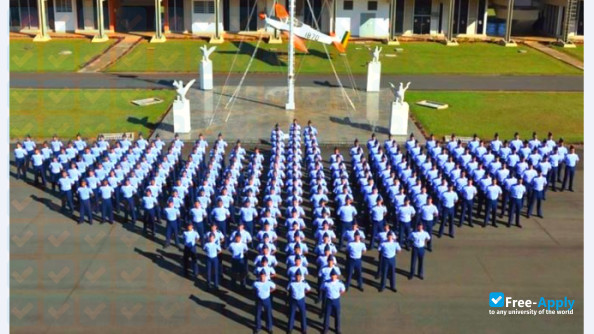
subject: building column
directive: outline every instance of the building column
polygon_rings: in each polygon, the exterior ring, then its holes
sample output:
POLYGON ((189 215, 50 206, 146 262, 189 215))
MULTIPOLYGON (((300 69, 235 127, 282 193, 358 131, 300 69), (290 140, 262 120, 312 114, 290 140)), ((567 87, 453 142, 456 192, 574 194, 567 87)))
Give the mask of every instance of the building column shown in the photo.
POLYGON ((108 0, 109 22, 109 30, 115 33, 116 10, 115 12, 115 0, 108 0))
POLYGON ((46 4, 47 0, 37 0, 38 6, 39 28, 38 33, 33 40, 35 42, 45 42, 50 40, 51 38, 48 33, 47 16, 46 14, 47 8, 46 4))
POLYGON ((150 43, 162 43, 166 41, 166 39, 162 32, 162 18, 161 20, 162 9, 161 11, 162 0, 155 0, 155 35, 151 38, 150 43))
POLYGON ((104 21, 103 2, 107 0, 96 0, 97 6, 97 18, 98 35, 94 36, 92 40, 93 43, 97 43, 104 42, 108 40, 108 36, 105 32, 104 21))
POLYGON ((170 31, 169 12, 169 8, 168 3, 169 5, 169 0, 163 0, 164 14, 164 22, 163 24, 165 33, 169 33, 172 31, 170 31))
POLYGON ((224 40, 221 33, 219 25, 220 21, 220 0, 214 0, 214 4, 215 26, 215 30, 214 34, 209 41, 209 43, 214 44, 221 44, 224 40))
POLYGON ((336 27, 337 9, 337 4, 338 0, 332 0, 333 5, 332 6, 332 25, 330 31, 334 34, 336 34, 336 27))
POLYGON ((445 44, 448 46, 457 46, 458 44, 453 35, 454 25, 455 0, 450 0, 449 2, 448 11, 447 28, 445 44))
POLYGON ((397 2, 396 0, 390 0, 389 26, 389 37, 387 43, 389 45, 399 45, 399 42, 396 36, 395 29, 396 26, 397 2))
POLYGON ((511 35, 513 18, 513 14, 515 2, 515 0, 508 0, 507 14, 506 21, 506 30, 505 34, 504 39, 501 43, 503 45, 507 47, 515 47, 518 45, 512 40, 511 35))

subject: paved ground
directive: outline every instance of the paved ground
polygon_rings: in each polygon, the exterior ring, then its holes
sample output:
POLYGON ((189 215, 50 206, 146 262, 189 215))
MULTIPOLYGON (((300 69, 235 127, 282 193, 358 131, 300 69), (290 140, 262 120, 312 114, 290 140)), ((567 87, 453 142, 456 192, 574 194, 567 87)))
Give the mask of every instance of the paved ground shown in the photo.
MULTIPOLYGON (((479 76, 457 75, 383 75, 380 87, 389 87, 389 82, 412 82, 411 89, 416 90, 426 90, 525 91, 583 91, 583 76, 548 76, 544 75, 526 76, 479 76)), ((155 89, 172 88, 172 80, 182 80, 186 82, 192 79, 198 79, 198 72, 194 73, 20 73, 10 72, 10 88, 148 88, 155 89)), ((250 73, 245 78, 244 85, 249 86, 274 87, 286 87, 286 76, 281 74, 260 74, 250 73)), ((296 77, 296 85, 309 87, 332 86, 337 86, 338 82, 333 75, 311 75, 301 74, 296 77)), ((215 74, 214 79, 215 86, 235 86, 239 84, 242 74, 215 74)), ((366 83, 366 75, 355 75, 353 84, 347 75, 339 76, 343 86, 349 88, 355 87, 365 91, 366 83)))
MULTIPOLYGON (((172 248, 161 250, 162 233, 156 242, 141 235, 139 222, 135 227, 118 223, 111 225, 80 225, 58 212, 59 201, 54 194, 36 188, 10 177, 10 246, 11 330, 15 333, 64 333, 69 332, 104 333, 108 332, 153 333, 194 331, 212 333, 249 333, 252 320, 252 292, 230 290, 225 282, 224 293, 216 295, 206 291, 203 276, 196 282, 180 276, 180 252, 172 248)), ((352 289, 342 299, 343 333, 515 333, 579 333, 583 331, 583 174, 581 169, 577 174, 575 193, 549 193, 544 206, 545 218, 523 219, 524 229, 465 227, 456 232, 456 240, 445 237, 435 241, 434 251, 426 256, 426 279, 409 281, 398 274, 398 293, 378 293, 373 277, 375 250, 365 255, 365 293, 352 289), (534 300, 543 297, 576 299, 574 315, 556 316, 488 316, 488 293, 500 290, 508 296, 534 300)), ((275 298, 276 333, 285 331, 287 320, 282 290, 275 298)), ((320 308, 308 297, 308 315, 312 332, 318 332, 321 324, 317 316, 320 308)), ((405 252, 398 256, 398 269, 402 274, 408 271, 410 254, 405 252)))
POLYGON ((559 51, 545 45, 539 42, 533 41, 526 41, 525 44, 550 56, 566 63, 582 70, 584 69, 584 63, 578 59, 572 56, 559 51))
MULTIPOLYGON (((198 137, 199 133, 209 136, 215 136, 221 131, 229 142, 239 139, 245 142, 256 143, 269 140, 270 131, 277 122, 289 124, 296 117, 304 125, 309 119, 316 126, 326 129, 318 136, 319 141, 328 144, 351 144, 354 139, 366 140, 374 131, 384 139, 389 132, 391 103, 394 98, 390 90, 386 89, 376 93, 366 93, 347 89, 343 90, 325 87, 297 87, 295 91, 296 111, 289 112, 284 109, 286 98, 286 87, 259 87, 247 86, 238 91, 235 98, 231 98, 235 92, 235 87, 222 88, 217 86, 214 91, 207 92, 195 89, 188 92, 187 97, 190 101, 191 111, 191 133, 179 135, 182 139, 187 140, 198 137)), ((152 136, 158 133, 163 140, 174 139, 173 112, 170 110, 158 125, 152 136)), ((406 139, 406 134, 413 133, 424 142, 423 136, 412 120, 408 119, 408 130, 405 135, 395 138, 402 141, 406 139)))
POLYGON ((91 62, 84 67, 78 72, 85 73, 93 73, 98 72, 106 68, 128 52, 138 43, 143 39, 137 36, 126 36, 91 62))

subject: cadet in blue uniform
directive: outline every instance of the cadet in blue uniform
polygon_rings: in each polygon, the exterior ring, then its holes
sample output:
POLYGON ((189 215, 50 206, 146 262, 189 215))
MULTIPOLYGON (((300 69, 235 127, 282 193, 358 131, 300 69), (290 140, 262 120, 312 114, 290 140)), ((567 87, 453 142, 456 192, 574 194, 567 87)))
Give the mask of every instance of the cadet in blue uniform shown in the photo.
POLYGON ((346 289, 345 285, 340 281, 338 279, 339 273, 334 269, 330 272, 331 280, 325 283, 324 284, 324 293, 326 297, 326 306, 327 307, 323 308, 325 316, 324 319, 324 328, 323 333, 327 333, 329 330, 329 320, 334 312, 335 324, 335 333, 341 333, 340 320, 341 311, 340 302, 340 297, 345 293, 346 289))
POLYGON ((151 230, 153 237, 155 236, 155 231, 156 213, 158 202, 155 196, 153 196, 151 190, 147 188, 145 195, 142 199, 143 208, 144 212, 144 220, 143 233, 147 234, 147 228, 151 230))
POLYGON ((271 293, 275 291, 276 285, 272 281, 267 278, 267 274, 265 270, 260 270, 258 280, 253 283, 253 286, 256 296, 255 328, 253 333, 258 333, 261 328, 262 311, 264 311, 266 318, 266 329, 268 333, 272 333, 273 322, 272 311, 271 293))
POLYGON ((452 183, 448 187, 448 191, 443 192, 440 197, 441 207, 442 212, 441 221, 438 237, 442 236, 444 232, 445 223, 449 223, 449 233, 451 238, 454 238, 454 226, 455 206, 458 201, 458 196, 454 189, 452 183))
POLYGON ((230 243, 228 249, 231 254, 232 270, 233 273, 232 277, 232 281, 235 285, 238 280, 244 289, 246 285, 247 275, 247 260, 245 256, 248 250, 246 243, 242 242, 242 237, 240 233, 236 233, 235 236, 234 242, 230 243))
MULTIPOLYGON (((84 217, 86 214, 90 225, 92 225, 91 200, 90 202, 91 196, 94 196, 93 192, 87 185, 86 180, 82 180, 80 187, 76 190, 79 198, 79 214, 80 212, 79 221, 79 225, 84 221, 84 217)), ((32 162, 35 164, 35 161, 32 162)))
POLYGON ((167 222, 166 229, 166 240, 164 246, 166 249, 170 244, 170 239, 172 232, 174 235, 174 242, 177 248, 178 246, 178 222, 180 215, 179 209, 175 208, 173 201, 169 201, 167 207, 163 211, 167 222))
POLYGON ((136 213, 135 200, 134 195, 136 191, 134 187, 131 184, 130 179, 126 179, 125 184, 119 188, 125 203, 125 209, 124 222, 128 221, 128 215, 130 215, 132 223, 135 223, 137 218, 136 213))
POLYGON ((523 183, 524 183, 523 178, 518 178, 517 183, 511 187, 510 192, 510 204, 508 218, 508 227, 510 227, 512 221, 515 215, 515 222, 518 227, 522 227, 519 221, 520 217, 520 213, 523 206, 523 199, 527 191, 527 190, 523 183))
POLYGON ((219 274, 220 276, 219 267, 219 260, 218 258, 222 251, 220 244, 216 242, 216 233, 208 233, 208 242, 204 244, 203 249, 205 252, 207 259, 206 258, 207 278, 207 282, 209 289, 211 286, 211 279, 212 281, 212 285, 216 291, 218 290, 219 282, 219 274))
POLYGON ((538 176, 532 179, 531 186, 532 189, 530 201, 528 207, 527 215, 528 219, 531 215, 535 201, 537 206, 537 215, 543 219, 542 209, 541 205, 544 198, 544 191, 547 184, 546 178, 540 170, 538 176))
POLYGON ((376 241, 376 237, 381 231, 384 224, 384 220, 388 212, 386 206, 383 205, 383 199, 379 195, 376 201, 376 205, 371 209, 372 231, 372 238, 370 238, 370 242, 369 249, 372 250, 376 241))
POLYGON ((485 197, 486 195, 487 205, 483 225, 484 228, 489 220, 489 217, 491 217, 492 226, 497 228, 496 221, 496 216, 498 200, 502 197, 503 192, 501 188, 497 183, 498 183, 497 179, 493 179, 492 184, 487 187, 485 197))
POLYGON ((212 223, 216 224, 220 232, 227 236, 227 220, 230 216, 230 211, 223 206, 223 201, 219 198, 217 201, 217 206, 211 212, 212 223))
POLYGON ((72 187, 73 183, 74 185, 74 180, 70 179, 67 172, 63 170, 62 176, 58 181, 60 185, 60 189, 62 200, 62 204, 61 206, 62 210, 66 210, 66 205, 68 205, 69 211, 72 215, 74 208, 73 204, 72 187))
POLYGON ((413 278, 417 261, 418 261, 418 270, 417 274, 420 279, 423 279, 424 262, 425 248, 426 244, 432 237, 423 229, 423 225, 419 224, 416 231, 411 234, 409 238, 412 242, 413 246, 411 254, 411 269, 409 275, 409 281, 413 278))
POLYGON ((388 274, 390 278, 390 287, 392 291, 396 292, 396 253, 401 253, 401 248, 398 242, 395 241, 395 234, 391 231, 387 233, 388 240, 380 244, 379 248, 379 252, 382 258, 380 271, 381 271, 381 281, 379 291, 382 292, 385 287, 385 282, 388 274))
POLYGON ((190 211, 190 215, 191 221, 194 226, 194 228, 203 238, 205 235, 205 220, 207 217, 207 211, 202 206, 201 202, 197 200, 194 203, 194 207, 190 211))
POLYGON ((192 270, 193 276, 191 277, 196 277, 198 274, 197 253, 196 246, 200 239, 199 235, 193 228, 193 224, 187 224, 187 230, 183 233, 184 240, 183 263, 183 271, 186 276, 188 272, 188 262, 191 261, 192 270))
POLYGON ((289 297, 289 319, 287 333, 292 333, 294 326, 296 312, 299 311, 301 316, 301 333, 307 333, 307 319, 306 308, 305 295, 311 291, 311 288, 306 280, 302 279, 302 273, 300 269, 295 272, 295 279, 288 284, 287 289, 289 297))
POLYGON ((348 256, 347 263, 347 274, 346 289, 348 290, 353 275, 353 271, 357 275, 358 287, 363 292, 362 265, 362 255, 367 249, 365 243, 361 242, 361 236, 358 231, 354 233, 354 241, 350 242, 347 247, 347 252, 348 256))
MULTIPOLYGON (((355 207, 351 205, 353 199, 349 196, 346 201, 346 205, 342 206, 338 209, 336 213, 339 218, 340 222, 340 226, 339 235, 342 236, 346 231, 350 230, 353 223, 357 215, 357 211, 355 207)), ((343 247, 342 246, 342 237, 339 241, 339 248, 343 247)))
POLYGON ((14 151, 15 162, 17 170, 17 179, 21 178, 22 176, 23 180, 26 180, 26 174, 27 170, 26 165, 27 150, 25 150, 22 146, 20 142, 17 142, 14 151))
POLYGON ((565 166, 565 171, 561 191, 565 190, 568 185, 568 190, 573 192, 573 182, 575 171, 576 166, 579 161, 579 156, 575 152, 575 148, 572 146, 570 146, 570 152, 565 156, 564 160, 565 166))
POLYGON ((101 196, 101 224, 105 223, 104 222, 106 217, 107 217, 110 224, 113 224, 113 211, 112 196, 115 190, 109 185, 108 180, 103 180, 103 185, 99 188, 99 192, 101 196))
POLYGON ((41 183, 44 188, 45 186, 46 181, 45 177, 44 162, 44 158, 42 154, 40 153, 39 149, 35 149, 33 154, 30 158, 32 162, 34 174, 34 184, 37 185, 38 183, 38 179, 41 178, 42 183, 41 183))
POLYGON ((475 198, 478 192, 477 188, 472 184, 474 183, 472 179, 469 179, 467 185, 463 187, 461 192, 463 201, 462 202, 462 208, 460 218, 459 226, 462 226, 465 218, 467 217, 468 223, 471 228, 473 225, 472 215, 473 209, 474 198, 475 198))
MULTIPOLYGON (((424 226, 425 230, 431 235, 435 221, 439 215, 439 212, 437 208, 433 203, 432 197, 427 197, 426 204, 423 205, 420 210, 421 222, 424 226)), ((430 251, 432 251, 431 241, 430 240, 426 248, 430 251)))

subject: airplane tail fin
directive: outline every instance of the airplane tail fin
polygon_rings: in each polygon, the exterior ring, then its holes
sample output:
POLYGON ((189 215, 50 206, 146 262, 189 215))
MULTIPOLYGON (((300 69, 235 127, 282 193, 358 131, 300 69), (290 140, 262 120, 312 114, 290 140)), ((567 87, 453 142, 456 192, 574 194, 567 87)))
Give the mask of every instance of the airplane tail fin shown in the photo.
POLYGON ((275 3, 275 14, 277 18, 282 19, 290 17, 286 9, 283 5, 277 3, 276 5, 275 3))
POLYGON ((338 51, 345 54, 348 43, 348 41, 350 37, 350 31, 346 31, 340 41, 336 40, 333 43, 333 44, 338 51))

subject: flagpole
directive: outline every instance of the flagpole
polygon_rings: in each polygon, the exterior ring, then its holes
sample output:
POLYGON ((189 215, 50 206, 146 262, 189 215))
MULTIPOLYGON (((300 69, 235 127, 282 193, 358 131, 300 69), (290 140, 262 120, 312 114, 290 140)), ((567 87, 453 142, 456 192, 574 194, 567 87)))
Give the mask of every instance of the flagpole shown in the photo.
POLYGON ((287 102, 285 106, 286 110, 295 110, 294 93, 294 36, 293 34, 294 20, 295 0, 289 0, 289 37, 288 58, 289 62, 288 79, 288 91, 287 102))

